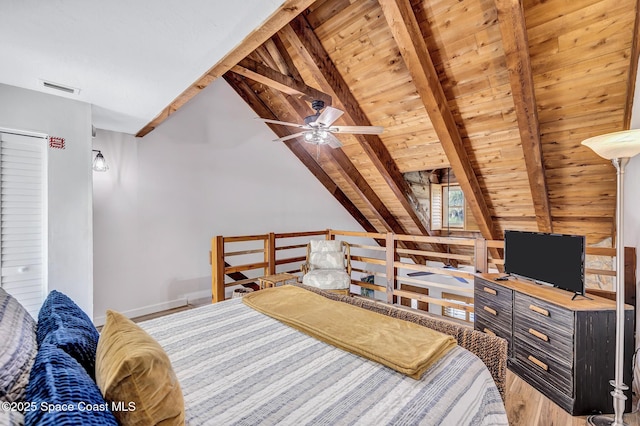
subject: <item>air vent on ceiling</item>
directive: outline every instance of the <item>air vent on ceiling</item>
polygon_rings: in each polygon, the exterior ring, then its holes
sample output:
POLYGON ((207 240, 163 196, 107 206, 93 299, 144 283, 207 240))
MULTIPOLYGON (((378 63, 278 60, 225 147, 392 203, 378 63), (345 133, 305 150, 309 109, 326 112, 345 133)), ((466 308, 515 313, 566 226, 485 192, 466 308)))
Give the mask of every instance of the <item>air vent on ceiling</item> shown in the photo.
POLYGON ((44 80, 40 80, 44 88, 55 90, 63 92, 70 94, 79 94, 80 90, 80 89, 68 86, 61 84, 48 81, 44 80))

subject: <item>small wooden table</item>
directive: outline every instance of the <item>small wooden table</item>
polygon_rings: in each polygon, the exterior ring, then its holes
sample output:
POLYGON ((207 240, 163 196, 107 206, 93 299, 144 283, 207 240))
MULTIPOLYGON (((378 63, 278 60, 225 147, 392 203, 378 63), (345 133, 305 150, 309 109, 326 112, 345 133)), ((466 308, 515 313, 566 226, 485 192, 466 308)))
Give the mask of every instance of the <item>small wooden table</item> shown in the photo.
POLYGON ((286 273, 277 274, 260 277, 258 278, 259 284, 260 289, 268 288, 277 286, 278 283, 285 284, 289 283, 291 281, 298 282, 298 276, 292 274, 286 273))

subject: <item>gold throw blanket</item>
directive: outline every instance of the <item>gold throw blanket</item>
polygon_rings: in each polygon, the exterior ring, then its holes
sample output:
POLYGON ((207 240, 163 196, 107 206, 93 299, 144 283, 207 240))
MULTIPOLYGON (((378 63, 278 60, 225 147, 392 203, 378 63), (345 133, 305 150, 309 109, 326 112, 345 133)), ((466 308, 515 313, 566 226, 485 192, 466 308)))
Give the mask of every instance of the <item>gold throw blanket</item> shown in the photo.
POLYGON ((418 380, 428 368, 457 344, 453 337, 420 325, 373 312, 351 305, 331 300, 302 288, 287 285, 262 290, 243 296, 243 302, 254 309, 280 321, 313 337, 354 354, 373 360, 418 380))

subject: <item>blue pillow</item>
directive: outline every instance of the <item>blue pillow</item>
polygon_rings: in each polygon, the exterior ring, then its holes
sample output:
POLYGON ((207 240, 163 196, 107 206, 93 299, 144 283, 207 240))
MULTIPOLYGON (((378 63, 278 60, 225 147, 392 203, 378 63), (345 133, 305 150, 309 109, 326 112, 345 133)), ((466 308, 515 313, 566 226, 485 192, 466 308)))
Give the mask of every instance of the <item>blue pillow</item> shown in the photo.
POLYGON ((84 369, 77 361, 64 351, 51 344, 44 343, 39 349, 31 372, 25 400, 31 404, 25 414, 25 425, 49 426, 72 425, 117 425, 117 421, 102 396, 100 390, 84 369))
POLYGON ((78 361, 93 379, 95 375, 95 356, 99 333, 89 317, 67 296, 53 289, 48 296, 40 309, 38 317, 37 338, 38 346, 48 343, 62 349, 78 361))

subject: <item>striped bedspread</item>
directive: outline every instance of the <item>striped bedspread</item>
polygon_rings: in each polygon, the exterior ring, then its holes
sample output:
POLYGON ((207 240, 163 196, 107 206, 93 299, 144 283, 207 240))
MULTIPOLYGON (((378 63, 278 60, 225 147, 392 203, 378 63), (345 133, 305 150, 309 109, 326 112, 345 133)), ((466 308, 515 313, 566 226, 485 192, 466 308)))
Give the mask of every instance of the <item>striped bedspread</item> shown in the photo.
POLYGON ((486 367, 475 355, 459 347, 454 348, 428 370, 420 380, 415 380, 388 368, 316 340, 242 304, 241 299, 232 299, 220 303, 178 313, 139 324, 165 348, 182 386, 185 400, 187 425, 297 425, 310 424, 343 425, 508 425, 501 397, 486 367))

